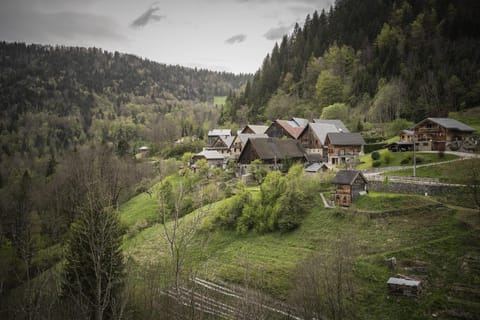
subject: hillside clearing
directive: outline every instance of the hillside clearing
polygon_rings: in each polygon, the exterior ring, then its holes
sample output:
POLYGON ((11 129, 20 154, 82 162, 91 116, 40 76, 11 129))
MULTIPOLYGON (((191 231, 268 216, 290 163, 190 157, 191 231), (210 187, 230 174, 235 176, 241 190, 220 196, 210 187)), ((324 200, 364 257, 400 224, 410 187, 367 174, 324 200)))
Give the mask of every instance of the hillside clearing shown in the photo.
MULTIPOLYGON (((480 314, 480 307, 469 294, 459 293, 456 287, 474 288, 480 284, 477 273, 465 272, 461 274, 456 272, 468 255, 479 258, 478 219, 475 212, 444 207, 431 208, 425 205, 435 202, 431 199, 412 195, 383 194, 373 193, 364 197, 356 204, 358 209, 370 208, 379 211, 397 209, 407 204, 419 208, 412 214, 370 219, 364 214, 355 214, 353 210, 327 210, 319 203, 306 218, 297 230, 284 234, 278 233, 258 234, 253 232, 243 235, 228 231, 199 231, 188 251, 189 264, 203 278, 220 282, 241 284, 247 280, 273 297, 288 300, 296 269, 312 254, 330 252, 336 239, 349 235, 355 240, 355 282, 357 286, 360 318, 384 319, 387 314, 392 319, 407 319, 428 317, 433 309, 440 313, 451 310, 464 310, 473 314, 480 314), (423 279, 427 282, 426 294, 417 299, 389 296, 386 292, 386 280, 398 272, 423 279), (384 259, 394 255, 399 262, 398 270, 388 270, 384 259), (441 303, 445 302, 447 293, 451 298, 445 308, 441 303)), ((140 232, 125 242, 124 247, 127 256, 133 259, 141 267, 168 260, 169 254, 164 237, 163 226, 156 224, 140 232)), ((183 218, 185 224, 193 218, 191 214, 183 218)), ((211 208, 204 208, 203 214, 208 215, 211 208)))

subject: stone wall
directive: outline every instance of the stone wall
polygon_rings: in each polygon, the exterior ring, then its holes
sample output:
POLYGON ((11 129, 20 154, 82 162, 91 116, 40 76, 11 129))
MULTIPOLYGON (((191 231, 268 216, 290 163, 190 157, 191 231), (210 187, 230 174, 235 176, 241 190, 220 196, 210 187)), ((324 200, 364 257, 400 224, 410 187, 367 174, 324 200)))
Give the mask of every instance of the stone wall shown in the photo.
POLYGON ((403 182, 393 181, 389 181, 386 183, 382 181, 369 181, 368 186, 369 191, 387 192, 406 193, 408 194, 435 195, 452 191, 465 192, 465 187, 461 186, 447 185, 425 184, 403 182))

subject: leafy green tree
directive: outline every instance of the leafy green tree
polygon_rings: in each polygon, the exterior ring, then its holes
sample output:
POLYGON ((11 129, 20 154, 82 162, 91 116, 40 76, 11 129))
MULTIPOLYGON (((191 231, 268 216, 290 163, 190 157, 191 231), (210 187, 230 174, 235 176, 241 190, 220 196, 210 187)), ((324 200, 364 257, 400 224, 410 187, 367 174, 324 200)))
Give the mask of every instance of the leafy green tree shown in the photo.
POLYGON ((343 121, 343 122, 347 122, 348 119, 349 121, 349 109, 347 105, 343 103, 336 103, 324 108, 323 109, 321 115, 322 120, 323 119, 339 119, 343 121))
POLYGON ((344 102, 343 85, 340 77, 336 76, 329 70, 325 70, 320 73, 316 85, 316 93, 318 101, 320 108, 323 108, 338 102, 344 102))

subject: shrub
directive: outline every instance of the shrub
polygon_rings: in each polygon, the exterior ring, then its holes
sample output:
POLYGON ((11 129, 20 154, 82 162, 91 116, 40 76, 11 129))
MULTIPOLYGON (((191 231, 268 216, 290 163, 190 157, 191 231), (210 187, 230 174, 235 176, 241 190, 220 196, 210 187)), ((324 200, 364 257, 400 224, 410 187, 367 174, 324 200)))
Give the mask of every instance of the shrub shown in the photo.
POLYGON ((377 151, 375 151, 371 153, 371 158, 374 160, 379 160, 381 156, 379 152, 377 151))
POLYGON ((383 157, 384 163, 388 165, 388 163, 389 165, 392 159, 392 156, 390 152, 389 151, 385 153, 383 157))
POLYGON ((364 147, 364 151, 365 153, 369 153, 378 150, 383 149, 385 147, 385 143, 383 142, 379 143, 365 144, 364 147))
POLYGON ((373 167, 380 167, 381 165, 381 161, 380 161, 376 160, 378 161, 373 161, 372 166, 373 167))
POLYGON ((408 164, 412 162, 412 157, 410 156, 408 156, 406 157, 400 161, 400 164, 404 165, 408 164))

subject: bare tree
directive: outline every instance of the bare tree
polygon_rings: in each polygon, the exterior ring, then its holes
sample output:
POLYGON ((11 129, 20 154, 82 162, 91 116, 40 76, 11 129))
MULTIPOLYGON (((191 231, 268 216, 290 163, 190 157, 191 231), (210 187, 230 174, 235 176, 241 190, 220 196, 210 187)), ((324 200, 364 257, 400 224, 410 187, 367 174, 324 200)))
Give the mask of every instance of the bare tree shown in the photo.
POLYGON ((300 309, 305 319, 333 319, 338 320, 355 318, 355 292, 353 284, 353 259, 354 253, 353 242, 350 236, 346 235, 342 235, 333 244, 331 252, 313 255, 299 270, 296 289, 292 292, 291 297, 292 302, 300 309))

